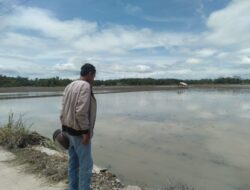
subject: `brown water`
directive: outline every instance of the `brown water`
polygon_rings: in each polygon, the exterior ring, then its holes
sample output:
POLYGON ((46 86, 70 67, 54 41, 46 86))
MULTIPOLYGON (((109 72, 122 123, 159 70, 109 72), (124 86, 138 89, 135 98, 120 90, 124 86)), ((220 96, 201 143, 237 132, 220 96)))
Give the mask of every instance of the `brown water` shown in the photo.
MULTIPOLYGON (((139 92, 112 94, 100 94, 96 95, 98 102, 98 115, 93 142, 93 152, 95 163, 101 166, 110 168, 115 173, 127 184, 147 184, 151 186, 164 185, 168 179, 174 179, 194 186, 198 189, 215 190, 250 190, 250 184, 250 103, 250 89, 226 90, 200 90, 189 89, 182 91, 139 92)), ((1 123, 6 121, 8 113, 12 111, 17 115, 21 112, 28 123, 34 122, 32 128, 47 136, 51 136, 53 130, 60 127, 58 119, 61 97, 48 97, 42 98, 0 100, 0 119, 1 123)))

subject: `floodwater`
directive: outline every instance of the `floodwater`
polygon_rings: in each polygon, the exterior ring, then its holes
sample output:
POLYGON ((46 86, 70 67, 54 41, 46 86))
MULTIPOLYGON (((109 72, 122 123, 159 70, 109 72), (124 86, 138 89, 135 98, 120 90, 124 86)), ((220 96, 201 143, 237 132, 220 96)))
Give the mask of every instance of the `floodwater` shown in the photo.
MULTIPOLYGON (((169 180, 179 181, 193 186, 197 189, 212 190, 250 190, 250 89, 225 90, 203 89, 187 89, 181 90, 103 94, 96 95, 98 103, 98 111, 93 142, 93 156, 96 165, 109 168, 113 172, 126 184, 146 184, 150 186, 163 185, 169 180)), ((10 112, 14 113, 17 118, 20 113, 28 125, 33 124, 30 128, 50 137, 55 129, 60 127, 59 116, 61 97, 40 97, 38 98, 14 99, 0 99, 0 123, 6 122, 10 112)))

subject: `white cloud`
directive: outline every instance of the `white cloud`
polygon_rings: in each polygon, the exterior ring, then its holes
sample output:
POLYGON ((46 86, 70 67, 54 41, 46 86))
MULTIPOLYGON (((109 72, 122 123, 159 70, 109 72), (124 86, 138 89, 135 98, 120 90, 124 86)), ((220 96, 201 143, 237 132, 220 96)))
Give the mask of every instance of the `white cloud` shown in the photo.
POLYGON ((146 73, 151 72, 151 70, 150 66, 144 65, 137 65, 136 68, 137 72, 146 73))
POLYGON ((210 30, 205 39, 211 43, 219 45, 236 45, 242 47, 249 47, 250 41, 250 21, 249 23, 250 17, 250 0, 232 0, 232 2, 226 7, 218 11, 213 12, 209 17, 207 21, 207 26, 210 30))
POLYGON ((194 54, 199 57, 204 57, 204 58, 212 56, 216 53, 216 50, 215 49, 206 48, 202 49, 196 50, 194 54))
POLYGON ((196 58, 190 58, 186 60, 186 63, 191 64, 197 64, 201 63, 201 60, 196 58))
POLYGON ((125 72, 134 73, 151 73, 152 71, 150 66, 146 65, 128 65, 130 66, 126 65, 113 65, 112 70, 112 71, 117 72, 123 72, 127 73, 125 72))
POLYGON ((1 17, 1 29, 10 28, 17 28, 29 30, 34 30, 43 34, 48 37, 57 38, 63 40, 70 40, 75 39, 87 33, 92 32, 96 30, 96 23, 84 21, 85 20, 76 20, 78 19, 62 21, 58 19, 49 11, 43 9, 31 7, 16 7, 14 14, 6 16, 1 17))
POLYGON ((229 53, 227 52, 221 52, 215 56, 218 58, 221 59, 226 59, 229 55, 229 53))
POLYGON ((23 72, 24 73, 29 76, 34 77, 36 76, 41 77, 46 76, 48 77, 50 75, 45 75, 48 73, 45 71, 48 71, 47 68, 39 64, 37 64, 31 61, 20 59, 4 57, 1 56, 0 59, 0 63, 2 63, 2 65, 0 68, 0 72, 1 74, 5 74, 13 76, 23 76, 23 72))
POLYGON ((72 62, 69 62, 61 64, 56 64, 53 68, 54 70, 61 71, 75 71, 80 69, 78 68, 76 68, 74 64, 72 62))
POLYGON ((250 55, 245 55, 247 56, 243 56, 241 59, 241 63, 244 64, 250 64, 250 55))
POLYGON ((250 48, 246 48, 244 49, 240 49, 240 51, 239 52, 243 54, 246 54, 250 55, 250 48))
POLYGON ((15 46, 15 48, 25 48, 36 49, 40 50, 46 48, 47 46, 46 44, 50 42, 48 40, 47 43, 45 39, 43 40, 39 38, 31 36, 29 36, 17 33, 12 32, 8 32, 0 37, 0 41, 2 46, 12 47, 15 46))
POLYGON ((84 51, 100 51, 98 52, 108 51, 116 53, 122 53, 130 50, 148 48, 162 47, 167 48, 173 46, 179 46, 183 45, 187 42, 191 41, 195 38, 192 35, 188 34, 160 33, 153 32, 149 29, 138 29, 129 27, 117 26, 111 26, 110 28, 106 28, 94 34, 95 35, 82 36, 75 44, 76 47, 84 51))

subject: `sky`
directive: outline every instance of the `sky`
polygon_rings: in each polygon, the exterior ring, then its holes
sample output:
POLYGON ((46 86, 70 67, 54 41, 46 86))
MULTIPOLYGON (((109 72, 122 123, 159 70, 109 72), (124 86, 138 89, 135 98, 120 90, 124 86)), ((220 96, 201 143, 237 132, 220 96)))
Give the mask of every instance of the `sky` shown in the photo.
POLYGON ((97 70, 97 79, 101 80, 123 78, 168 78, 191 79, 226 77, 233 77, 250 78, 250 0, 52 0, 0 0, 0 74, 10 76, 20 76, 32 78, 45 78, 58 76, 62 78, 69 78, 73 79, 79 77, 80 67, 85 63, 91 63, 95 65, 97 70))

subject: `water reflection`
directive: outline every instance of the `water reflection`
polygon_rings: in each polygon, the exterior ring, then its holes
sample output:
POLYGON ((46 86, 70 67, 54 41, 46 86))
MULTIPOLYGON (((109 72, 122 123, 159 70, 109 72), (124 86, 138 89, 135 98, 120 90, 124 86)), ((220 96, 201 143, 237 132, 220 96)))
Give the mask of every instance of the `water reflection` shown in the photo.
MULTIPOLYGON (((96 95, 98 100, 98 117, 95 132, 93 154, 97 164, 110 168, 126 182, 152 185, 165 183, 167 178, 174 178, 205 189, 223 189, 228 190, 243 189, 250 189, 250 141, 249 137, 250 89, 244 89, 236 91, 228 90, 185 89, 180 91, 144 92, 96 95)), ((61 97, 51 97, 48 98, 0 100, 0 121, 5 121, 10 110, 16 113, 25 113, 28 121, 34 122, 33 128, 50 137, 52 131, 60 126, 58 120, 61 97)))

